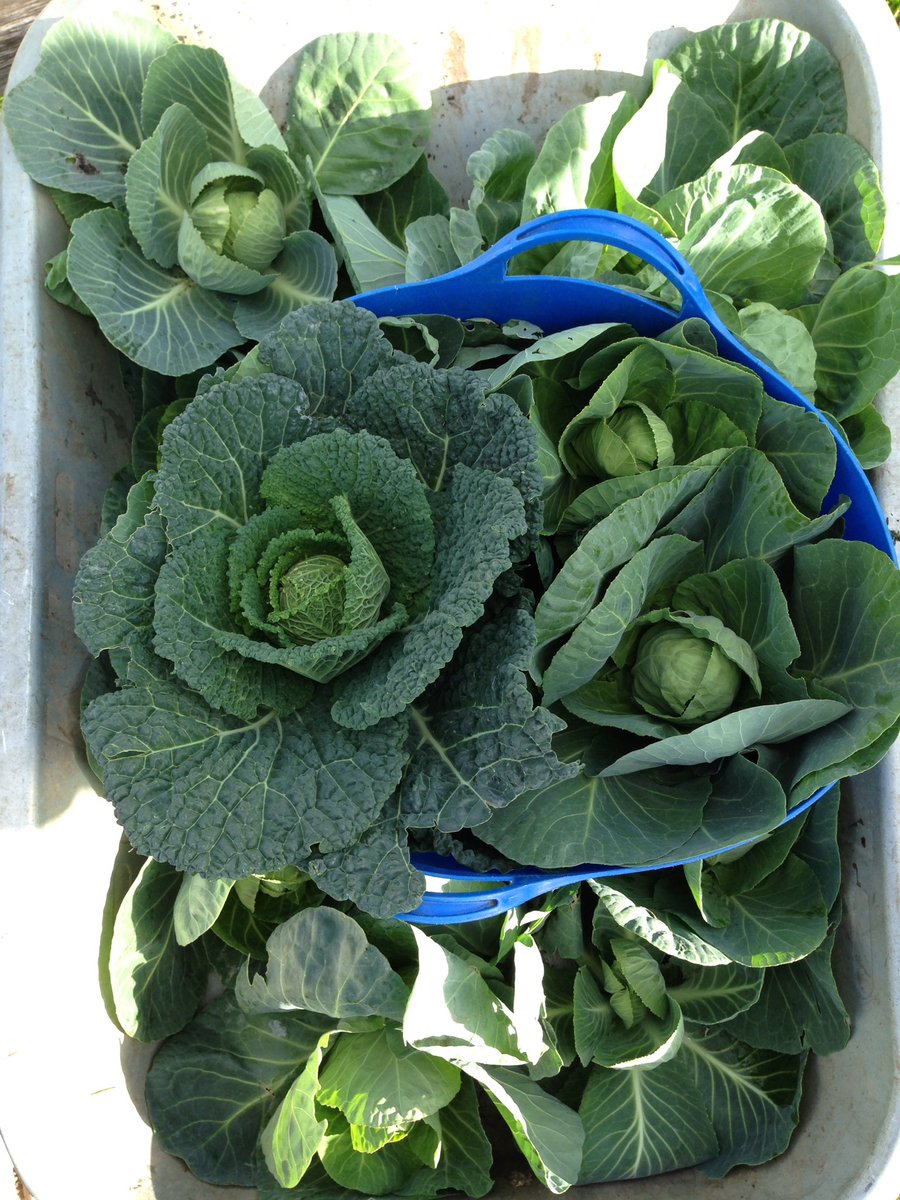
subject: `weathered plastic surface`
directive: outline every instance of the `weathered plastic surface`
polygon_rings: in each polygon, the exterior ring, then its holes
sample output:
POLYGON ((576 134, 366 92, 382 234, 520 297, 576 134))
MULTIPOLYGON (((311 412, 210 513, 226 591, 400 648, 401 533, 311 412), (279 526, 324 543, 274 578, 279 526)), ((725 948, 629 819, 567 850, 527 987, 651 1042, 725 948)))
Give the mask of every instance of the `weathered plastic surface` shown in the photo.
MULTIPOLYGON (((69 608, 72 579, 80 554, 95 540, 100 499, 110 475, 127 456, 127 430, 112 357, 85 320, 55 305, 41 291, 41 264, 64 245, 64 229, 50 201, 23 176, 0 129, 0 520, 0 963, 0 1130, 35 1200, 127 1200, 250 1200, 256 1193, 201 1184, 158 1148, 141 1117, 143 1078, 152 1050, 122 1039, 108 1022, 97 992, 95 962, 100 913, 119 833, 107 804, 95 796, 80 750, 76 700, 85 657, 72 632, 69 608)), ((247 82, 283 105, 289 76, 284 54, 327 29, 384 29, 412 44, 434 89, 437 112, 432 150, 455 200, 465 195, 464 157, 494 128, 517 124, 536 136, 573 103, 632 84, 687 32, 727 19, 775 15, 794 21, 828 44, 844 68, 851 105, 851 131, 879 161, 889 198, 887 254, 900 252, 900 154, 887 126, 900 110, 900 39, 882 0, 639 0, 623 8, 533 0, 503 6, 460 0, 451 7, 336 0, 327 5, 166 0, 143 9, 191 40, 217 45, 247 82)), ((631 1183, 582 1189, 592 1200, 892 1200, 900 1193, 900 921, 898 917, 897 755, 845 790, 843 833, 846 854, 845 921, 839 945, 839 975, 856 1030, 845 1052, 816 1062, 808 1074, 800 1128, 788 1153, 771 1164, 712 1182, 691 1171, 631 1183)), ((33 69, 46 23, 75 6, 56 2, 34 24, 14 68, 11 84, 33 69)), ((900 504, 900 454, 875 479, 894 530, 900 504)), ((532 1200, 548 1194, 538 1185, 523 1190, 500 1178, 495 1196, 532 1200)), ((900 395, 895 385, 882 408, 900 438, 900 395)))

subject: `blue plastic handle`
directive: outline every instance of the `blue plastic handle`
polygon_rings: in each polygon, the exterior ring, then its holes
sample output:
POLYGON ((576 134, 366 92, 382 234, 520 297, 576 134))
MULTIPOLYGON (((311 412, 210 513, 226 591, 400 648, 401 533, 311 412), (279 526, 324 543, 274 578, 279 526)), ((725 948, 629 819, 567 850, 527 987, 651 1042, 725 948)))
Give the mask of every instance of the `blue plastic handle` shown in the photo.
MULTIPOLYGON (((897 562, 894 546, 882 508, 865 474, 840 432, 796 389, 744 346, 721 321, 688 262, 661 234, 634 218, 608 211, 585 209, 547 214, 511 232, 473 262, 438 278, 370 291, 353 299, 379 317, 438 313, 463 319, 525 320, 549 333, 598 322, 628 323, 644 336, 655 336, 689 317, 699 317, 711 327, 721 357, 756 372, 770 397, 808 409, 832 431, 837 449, 836 472, 822 511, 832 508, 844 494, 853 500, 844 520, 846 538, 868 542, 897 562), (681 308, 677 312, 644 296, 613 285, 566 277, 509 275, 510 260, 539 246, 569 241, 588 241, 615 246, 646 261, 680 292, 681 308)), ((633 867, 591 865, 556 872, 523 867, 509 874, 480 874, 433 855, 413 855, 414 864, 427 875, 449 881, 486 884, 484 890, 463 892, 428 892, 417 909, 399 917, 418 924, 460 923, 497 915, 555 889, 589 879, 636 873, 680 865, 698 859, 681 859, 633 867)), ((824 788, 790 811, 784 822, 803 813, 830 789, 824 788)), ((748 845, 756 838, 721 848, 721 854, 748 845)))
MULTIPOLYGON (((589 879, 610 878, 661 870, 703 860, 708 854, 670 860, 662 863, 628 867, 587 864, 571 869, 548 870, 522 867, 508 873, 477 873, 456 863, 453 859, 433 854, 420 853, 411 855, 413 865, 427 877, 447 883, 480 884, 477 891, 427 891, 418 907, 411 912, 397 915, 397 919, 420 925, 458 924, 494 917, 557 889, 582 883, 589 879)), ((781 826, 800 816, 831 789, 833 784, 820 790, 791 810, 782 821, 781 826)), ((719 848, 716 853, 724 854, 750 845, 760 839, 753 837, 719 848)))

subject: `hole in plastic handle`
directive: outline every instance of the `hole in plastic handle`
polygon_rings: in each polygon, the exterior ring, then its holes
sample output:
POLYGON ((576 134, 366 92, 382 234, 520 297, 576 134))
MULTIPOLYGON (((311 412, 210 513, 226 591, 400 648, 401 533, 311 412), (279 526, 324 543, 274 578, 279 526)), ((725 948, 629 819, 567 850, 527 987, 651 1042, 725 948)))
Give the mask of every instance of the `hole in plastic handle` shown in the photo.
POLYGON ((695 316, 708 320, 714 312, 695 273, 685 259, 660 233, 635 219, 619 213, 596 209, 581 209, 558 212, 539 217, 511 232, 486 251, 473 265, 478 272, 482 270, 494 277, 499 272, 504 274, 511 259, 535 247, 561 241, 590 241, 614 246, 638 257, 658 271, 678 290, 682 298, 682 309, 678 319, 695 316))

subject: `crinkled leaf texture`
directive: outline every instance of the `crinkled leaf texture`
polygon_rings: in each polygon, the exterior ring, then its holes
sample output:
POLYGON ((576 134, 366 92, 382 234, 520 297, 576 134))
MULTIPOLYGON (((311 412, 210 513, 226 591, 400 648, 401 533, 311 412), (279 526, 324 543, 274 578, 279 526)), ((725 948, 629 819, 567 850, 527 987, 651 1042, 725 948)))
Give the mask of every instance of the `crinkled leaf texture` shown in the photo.
POLYGON ((323 304, 294 313, 261 347, 255 369, 206 386, 164 430, 157 473, 136 484, 120 522, 87 557, 75 590, 80 632, 89 649, 110 652, 123 688, 97 699, 84 713, 85 737, 103 774, 104 787, 133 843, 183 871, 226 880, 298 863, 334 895, 387 916, 415 905, 423 883, 409 863, 407 823, 457 829, 483 820, 519 792, 570 774, 550 743, 561 722, 533 702, 526 676, 534 623, 525 606, 493 598, 499 581, 532 546, 541 522, 533 430, 512 399, 487 393, 475 378, 425 366, 390 348, 372 315, 349 305, 323 304), (328 591, 284 591, 287 579, 323 578, 327 564, 328 591))

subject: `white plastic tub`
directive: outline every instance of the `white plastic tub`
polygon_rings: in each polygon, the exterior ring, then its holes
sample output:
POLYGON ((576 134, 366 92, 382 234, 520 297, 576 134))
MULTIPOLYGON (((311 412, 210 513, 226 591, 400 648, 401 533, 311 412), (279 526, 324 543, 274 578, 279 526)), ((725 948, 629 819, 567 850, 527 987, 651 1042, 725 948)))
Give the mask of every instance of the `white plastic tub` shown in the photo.
MULTIPOLYGON (((143 1078, 152 1049, 122 1039, 107 1020, 95 982, 100 913, 119 833, 109 806, 95 795, 82 757, 76 704, 85 657, 71 629, 70 590, 78 559, 96 537, 99 503, 110 476, 128 456, 126 409, 112 355, 88 322, 45 297, 41 264, 65 244, 64 227, 49 199, 23 175, 0 129, 0 472, 0 637, 0 930, 0 1130, 34 1200, 150 1200, 245 1200, 255 1193, 200 1184, 156 1146, 141 1116, 143 1078)), ((140 9, 191 40, 214 45, 276 104, 288 85, 284 54, 325 30, 379 28, 401 37, 417 51, 436 95, 434 158, 456 200, 464 196, 464 158, 495 128, 517 124, 538 137, 562 111, 596 93, 632 84, 688 32, 728 19, 779 15, 823 39, 842 63, 850 99, 850 131, 878 160, 890 203, 885 253, 900 252, 900 153, 884 123, 900 111, 900 37, 882 0, 630 0, 625 27, 622 8, 530 0, 502 6, 459 0, 450 8, 335 0, 326 5, 169 0, 140 9)), ((808 1072, 800 1128, 788 1153, 774 1163, 712 1183, 691 1170, 634 1183, 584 1189, 581 1196, 617 1200, 896 1200, 900 1189, 900 920, 897 902, 896 756, 844 790, 845 918, 839 946, 839 977, 855 1023, 852 1041, 842 1054, 815 1062, 808 1072)), ((56 2, 50 5, 27 35, 9 84, 33 70, 46 25, 75 6, 56 2)), ((876 482, 895 530, 900 487, 900 452, 876 482)), ((900 440, 900 389, 895 385, 882 406, 900 440)), ((512 1196, 512 1181, 498 1180, 497 1196, 512 1196)), ((544 1195, 537 1184, 517 1197, 544 1195)))

